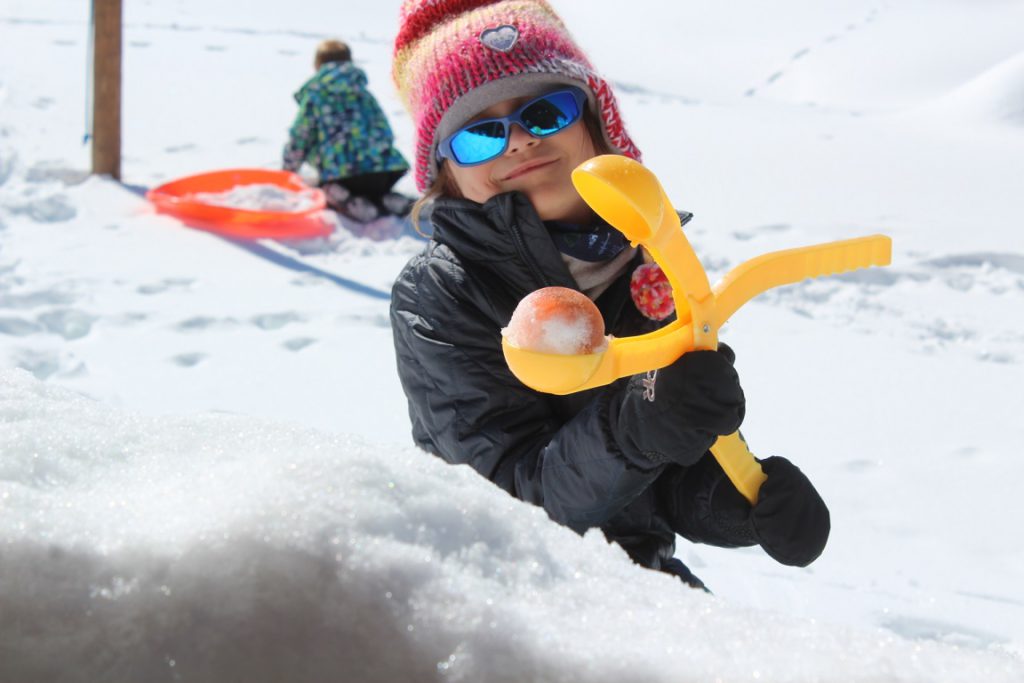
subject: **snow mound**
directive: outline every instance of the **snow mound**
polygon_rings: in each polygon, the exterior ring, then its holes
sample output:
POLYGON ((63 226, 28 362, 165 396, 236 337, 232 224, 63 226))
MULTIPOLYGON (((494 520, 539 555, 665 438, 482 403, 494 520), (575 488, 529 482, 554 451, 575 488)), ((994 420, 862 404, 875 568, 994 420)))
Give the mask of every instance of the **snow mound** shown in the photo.
POLYGON ((1014 56, 992 67, 930 104, 926 108, 944 116, 958 120, 990 123, 1024 127, 1024 50, 1014 56))
POLYGON ((734 608, 665 576, 639 569, 595 532, 581 538, 551 523, 541 511, 513 499, 472 473, 412 449, 387 452, 353 439, 247 418, 219 415, 182 418, 150 418, 123 413, 37 381, 22 371, 0 370, 0 545, 0 650, 0 680, 379 681, 691 681, 756 679, 778 681, 877 680, 1012 681, 1024 672, 1020 660, 1008 653, 902 640, 890 633, 854 631, 734 608))

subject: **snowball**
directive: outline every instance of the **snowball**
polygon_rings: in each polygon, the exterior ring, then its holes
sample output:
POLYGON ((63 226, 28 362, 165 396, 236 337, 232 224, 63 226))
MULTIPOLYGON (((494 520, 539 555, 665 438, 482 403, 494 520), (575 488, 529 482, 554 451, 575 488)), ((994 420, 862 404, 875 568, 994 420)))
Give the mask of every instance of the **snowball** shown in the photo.
POLYGON ((534 292, 523 298, 515 309, 508 326, 501 331, 511 345, 528 351, 566 355, 588 354, 604 351, 607 345, 607 339, 604 334, 604 322, 600 312, 592 301, 580 292, 565 287, 548 287, 534 292))

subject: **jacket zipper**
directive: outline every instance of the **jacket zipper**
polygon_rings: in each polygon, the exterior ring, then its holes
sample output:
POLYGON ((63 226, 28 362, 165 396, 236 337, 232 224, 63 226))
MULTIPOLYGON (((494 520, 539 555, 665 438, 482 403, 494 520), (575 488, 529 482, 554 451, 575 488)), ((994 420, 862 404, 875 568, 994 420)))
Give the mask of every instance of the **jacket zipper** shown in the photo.
POLYGON ((523 260, 540 286, 538 288, 550 286, 550 282, 527 248, 524 240, 516 222, 509 226, 512 237, 517 250, 523 260))

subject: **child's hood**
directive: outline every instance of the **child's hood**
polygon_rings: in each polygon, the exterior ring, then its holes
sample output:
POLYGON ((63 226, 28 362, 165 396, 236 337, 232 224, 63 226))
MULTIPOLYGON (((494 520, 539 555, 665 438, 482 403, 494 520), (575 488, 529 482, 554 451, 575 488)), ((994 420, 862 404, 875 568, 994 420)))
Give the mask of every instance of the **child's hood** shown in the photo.
POLYGON ((299 101, 308 94, 317 93, 339 93, 350 92, 355 89, 361 89, 366 87, 368 80, 364 71, 351 62, 328 62, 321 67, 314 76, 307 81, 295 94, 295 99, 299 101))

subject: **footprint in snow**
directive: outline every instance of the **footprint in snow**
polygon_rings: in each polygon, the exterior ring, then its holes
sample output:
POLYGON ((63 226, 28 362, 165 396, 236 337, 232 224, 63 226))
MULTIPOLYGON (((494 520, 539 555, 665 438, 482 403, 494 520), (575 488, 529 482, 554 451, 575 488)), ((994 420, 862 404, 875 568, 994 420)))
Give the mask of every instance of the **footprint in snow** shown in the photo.
POLYGON ((43 332, 43 326, 36 322, 17 317, 5 316, 0 318, 0 334, 18 337, 23 337, 43 332))
POLYGON ((173 289, 187 289, 195 280, 191 278, 166 278, 156 283, 139 285, 136 289, 137 292, 144 295, 152 295, 161 293, 173 289))
POLYGON ((5 148, 0 148, 0 187, 12 176, 17 160, 17 154, 12 150, 5 148))
POLYGON ((175 327, 176 330, 182 332, 196 332, 221 327, 233 326, 238 322, 231 318, 217 318, 206 316, 197 316, 179 322, 175 327))
POLYGON ((274 330, 279 329, 290 323, 303 321, 303 318, 294 312, 285 312, 281 313, 274 313, 257 315, 251 318, 251 323, 262 330, 274 330))
POLYGON ((25 180, 33 183, 58 182, 66 186, 76 186, 86 181, 90 175, 88 171, 66 167, 61 162, 51 162, 43 161, 35 164, 26 171, 25 180))
POLYGON ((189 368, 196 366, 208 356, 206 354, 199 352, 190 352, 173 356, 170 360, 174 364, 180 367, 189 368))
POLYGON ((105 324, 120 327, 126 327, 138 324, 150 319, 150 314, 142 312, 133 311, 129 311, 124 313, 105 318, 104 320, 105 324))
POLYGON ((68 341, 83 338, 89 334, 94 323, 99 317, 74 309, 62 309, 41 314, 37 319, 48 332, 58 335, 68 341))
POLYGON ((980 268, 989 266, 1010 271, 1019 275, 1024 275, 1024 255, 1012 253, 986 252, 957 254, 930 259, 923 262, 924 265, 940 268, 948 268, 967 267, 980 268))
POLYGON ((843 466, 848 472, 859 473, 866 472, 877 468, 881 463, 880 461, 865 459, 854 459, 844 463, 843 466))
POLYGON ((938 279, 951 289, 960 292, 968 292, 979 288, 990 294, 999 295, 1018 294, 1024 287, 1024 255, 1012 253, 985 252, 951 255, 923 260, 919 263, 925 270, 919 275, 926 281, 938 279))
MULTIPOLYGON (((886 268, 869 268, 840 274, 833 276, 840 281, 853 284, 890 287, 905 279, 914 279, 914 275, 886 268)), ((927 276, 916 279, 930 280, 927 276)))
POLYGON ((978 336, 976 331, 957 322, 949 322, 940 318, 925 322, 917 323, 913 326, 917 331, 917 338, 928 344, 927 350, 932 350, 937 347, 941 347, 951 344, 957 344, 973 340, 978 336))
MULTIPOLYGON (((46 306, 57 306, 70 304, 74 299, 71 295, 57 291, 47 290, 39 290, 15 294, 0 291, 0 309, 31 309, 46 306)), ((5 272, 0 268, 0 273, 5 272)))
POLYGON ((910 616, 887 616, 879 622, 880 626, 910 640, 924 640, 941 642, 970 648, 985 649, 1008 642, 1006 638, 996 634, 966 627, 959 624, 910 616))
POLYGON ((1005 352, 993 352, 986 350, 982 350, 977 356, 978 361, 989 362, 1004 365, 1014 364, 1016 361, 1016 357, 1009 353, 1005 352))
POLYGON ((391 323, 390 318, 388 314, 372 313, 355 313, 338 316, 338 320, 345 323, 353 323, 381 328, 389 327, 391 323))
POLYGON ((287 340, 281 344, 282 346, 287 349, 294 352, 300 351, 305 348, 317 342, 317 339, 306 337, 300 337, 287 340))
MULTIPOLYGON (((771 85, 786 75, 784 70, 778 70, 767 77, 762 85, 766 87, 771 85)), ((790 58, 790 62, 795 62, 803 58, 809 54, 812 49, 804 47, 793 54, 790 58)), ((757 87, 752 87, 744 92, 744 97, 753 97, 758 91, 757 87)))
POLYGON ((65 377, 78 377, 87 374, 87 369, 85 364, 67 352, 61 353, 53 351, 39 351, 28 349, 20 349, 13 357, 15 367, 26 370, 42 381, 54 376, 65 377))
POLYGON ((41 223, 53 223, 71 220, 77 215, 77 210, 64 195, 59 194, 33 200, 23 204, 10 205, 6 207, 15 215, 26 215, 34 221, 41 223))
POLYGON ((766 234, 774 234, 788 231, 792 229, 791 225, 784 223, 770 224, 755 227, 745 230, 732 231, 732 236, 736 239, 742 241, 747 241, 766 234))

